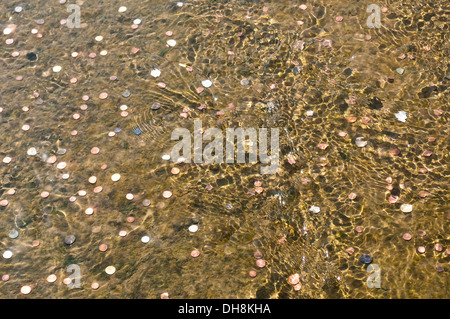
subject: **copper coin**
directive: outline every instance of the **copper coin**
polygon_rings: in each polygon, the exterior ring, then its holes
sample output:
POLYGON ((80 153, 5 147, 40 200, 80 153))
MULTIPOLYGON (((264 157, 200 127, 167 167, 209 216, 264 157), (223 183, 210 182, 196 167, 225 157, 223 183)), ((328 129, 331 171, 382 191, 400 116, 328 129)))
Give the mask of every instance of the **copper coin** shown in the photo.
POLYGON ((412 235, 408 233, 405 233, 402 238, 407 241, 411 240, 412 239, 412 235))
POLYGON ((419 230, 418 233, 418 235, 422 237, 426 235, 426 231, 424 230, 419 230))
POLYGON ((349 247, 344 250, 349 254, 347 255, 352 255, 354 252, 355 251, 353 247, 349 247))
POLYGON ((102 192, 103 189, 102 186, 98 186, 94 188, 93 191, 94 193, 98 193, 102 192))
POLYGON ((180 170, 179 168, 175 167, 174 166, 171 170, 171 173, 175 175, 178 174, 179 174, 180 170))
POLYGON ((165 292, 161 294, 160 297, 162 299, 169 299, 169 294, 166 292, 165 292))
POLYGON ((257 272, 253 270, 252 270, 250 271, 249 272, 249 276, 253 278, 257 276, 257 272))
POLYGON ((193 250, 191 253, 191 257, 195 258, 199 256, 200 255, 200 251, 198 250, 193 250))
POLYGON ((108 246, 106 244, 102 244, 99 246, 99 250, 103 252, 107 251, 108 250, 108 246))
POLYGON ((437 242, 434 246, 435 250, 439 252, 443 251, 443 247, 442 244, 438 243, 437 242))
POLYGON ((424 246, 419 246, 417 249, 418 252, 422 254, 426 252, 424 251, 426 250, 424 246))
POLYGON ((423 198, 428 196, 430 194, 426 191, 423 191, 423 190, 419 192, 419 196, 423 198))
POLYGON ((300 277, 298 273, 292 275, 290 275, 288 280, 289 282, 289 284, 294 285, 298 284, 300 281, 300 277))
POLYGON ((262 252, 258 251, 257 250, 254 254, 254 257, 257 259, 261 259, 263 256, 262 252))
POLYGON ((257 259, 256 261, 256 265, 261 268, 265 267, 266 265, 266 264, 265 260, 261 259, 257 259))
POLYGON ((57 159, 56 156, 53 155, 49 157, 46 162, 50 164, 54 164, 55 163, 57 159))
POLYGON ((126 217, 128 218, 126 219, 128 223, 133 223, 135 220, 136 219, 132 216, 128 216, 130 217, 126 217))

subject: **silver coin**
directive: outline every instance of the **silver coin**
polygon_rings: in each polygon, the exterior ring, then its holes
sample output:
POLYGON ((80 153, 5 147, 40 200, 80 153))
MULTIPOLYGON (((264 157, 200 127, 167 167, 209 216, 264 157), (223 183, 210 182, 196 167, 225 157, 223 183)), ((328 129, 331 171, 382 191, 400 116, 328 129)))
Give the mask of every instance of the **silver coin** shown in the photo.
POLYGON ((19 236, 19 232, 15 229, 14 229, 10 231, 9 236, 10 238, 14 239, 18 237, 19 236))

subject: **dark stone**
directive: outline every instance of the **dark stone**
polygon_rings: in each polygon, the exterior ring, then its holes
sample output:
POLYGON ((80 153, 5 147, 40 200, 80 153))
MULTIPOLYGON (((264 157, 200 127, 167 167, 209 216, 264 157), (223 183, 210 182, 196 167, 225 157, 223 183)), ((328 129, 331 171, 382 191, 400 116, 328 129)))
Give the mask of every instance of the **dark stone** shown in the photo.
POLYGON ((436 90, 437 92, 437 86, 428 86, 430 87, 426 87, 421 90, 421 93, 418 94, 420 98, 429 98, 436 90))
POLYGON ((364 264, 370 264, 373 260, 373 258, 369 255, 367 254, 363 254, 359 259, 360 262, 364 264))
POLYGON ((33 61, 37 60, 37 55, 33 52, 28 52, 26 56, 28 60, 33 61))
POLYGON ((382 108, 383 107, 382 100, 377 97, 375 97, 370 100, 369 101, 369 108, 378 110, 382 108))
POLYGON ((344 70, 343 73, 345 76, 349 76, 352 75, 353 72, 351 68, 348 68, 344 70))

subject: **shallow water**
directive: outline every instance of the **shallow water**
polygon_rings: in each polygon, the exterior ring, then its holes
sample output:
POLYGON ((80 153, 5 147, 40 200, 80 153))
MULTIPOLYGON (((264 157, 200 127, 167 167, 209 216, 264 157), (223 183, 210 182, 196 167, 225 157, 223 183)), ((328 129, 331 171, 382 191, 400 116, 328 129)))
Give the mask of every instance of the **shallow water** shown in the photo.
POLYGON ((0 298, 22 298, 21 286, 31 286, 30 298, 159 298, 165 291, 172 298, 449 298, 449 248, 448 162, 449 6, 447 1, 388 1, 377 4, 389 9, 381 14, 381 29, 366 26, 368 1, 186 1, 181 8, 173 1, 76 1, 81 9, 81 28, 70 29, 59 21, 68 18, 67 5, 54 0, 21 2, 10 0, 0 2, 0 29, 16 24, 14 33, 1 35, 0 54, 0 158, 11 157, 11 163, 0 163, 1 184, 0 199, 9 201, 0 210, 0 251, 12 250, 12 258, 0 258, 0 275, 9 274, 9 281, 0 281, 0 298), (178 127, 193 129, 193 121, 201 118, 204 127, 256 127, 280 128, 280 167, 276 175, 260 175, 261 164, 176 164, 160 158, 172 150, 171 132, 178 127), (362 254, 369 254, 380 270, 381 288, 368 288, 369 266, 358 261, 362 254), (81 267, 80 288, 69 288, 62 280, 72 274, 65 270, 71 264, 81 267), (296 291, 287 279, 296 272, 301 276, 301 289, 296 291), (256 267, 255 251, 261 252, 267 265, 263 268, 256 267), (196 90, 208 78, 214 84, 199 94, 196 90), (77 239, 72 245, 65 245, 64 238, 72 233, 77 239), (401 204, 413 204, 412 213, 401 212, 401 204), (394 115, 400 111, 408 112, 405 123, 394 115), (117 268, 112 276, 104 272, 107 265, 117 268), (149 73, 156 67, 162 75, 154 79, 149 73), (363 147, 355 146, 358 136, 368 143, 363 147), (120 105, 127 105, 128 116, 121 116, 120 105), (188 229, 191 224, 198 224, 199 230, 192 234, 188 229), (19 231, 17 239, 8 237, 13 228, 19 231), (136 18, 143 20, 136 30, 131 27, 136 18), (161 195, 168 189, 174 194, 168 200, 161 195), (26 155, 31 146, 38 150, 35 156, 26 155), (55 283, 46 282, 51 273, 58 277, 55 283), (122 176, 116 183, 110 179, 115 172, 122 176), (189 256, 195 248, 201 252, 198 258, 189 256), (109 245, 105 253, 98 249, 100 243, 109 245), (262 193, 254 190, 257 181, 261 181, 262 193), (404 232, 413 235, 409 242, 402 238, 404 232), (84 214, 87 207, 94 208, 94 215, 84 214), (168 39, 177 40, 174 47, 167 46, 168 39), (150 109, 154 102, 162 104, 158 110, 150 109), (46 163, 51 155, 56 156, 56 163, 46 163), (142 206, 144 198, 152 201, 149 207, 142 206), (176 176, 170 172, 174 166, 181 170, 176 176), (310 211, 312 205, 320 207, 318 214, 310 211), (99 154, 90 154, 93 147, 101 148, 99 154), (151 237, 148 243, 140 242, 143 235, 151 237), (389 196, 398 196, 396 203, 389 203, 389 196), (17 5, 23 6, 22 13, 13 12, 17 5), (68 165, 61 170, 56 167, 61 161, 68 165), (94 185, 87 180, 92 176, 98 177, 94 185), (100 193, 92 192, 96 186, 104 187, 100 193), (127 6, 126 12, 118 13, 119 6, 127 6), (101 92, 109 93, 106 99, 98 98, 101 92), (61 66, 61 72, 52 72, 55 65, 61 66), (248 276, 251 270, 258 272, 255 278, 248 276), (92 282, 100 284, 98 289, 91 289, 92 282), (135 196, 131 201, 125 197, 129 192, 135 196), (30 32, 35 27, 42 38, 30 32), (329 146, 319 149, 320 142, 329 146), (422 155, 428 149, 432 156, 422 155), (118 127, 121 131, 109 136, 118 127))

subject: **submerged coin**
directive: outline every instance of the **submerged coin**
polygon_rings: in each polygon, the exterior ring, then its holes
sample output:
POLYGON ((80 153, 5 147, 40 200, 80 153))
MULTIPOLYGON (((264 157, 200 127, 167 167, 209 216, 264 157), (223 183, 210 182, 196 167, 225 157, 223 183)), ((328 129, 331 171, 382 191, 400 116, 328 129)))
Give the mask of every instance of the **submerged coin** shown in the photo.
POLYGON ((151 203, 152 202, 148 199, 144 199, 142 203, 144 205, 142 206, 148 207, 151 203))
POLYGON ((406 241, 408 241, 412 239, 412 235, 408 233, 405 233, 402 238, 406 241))
POLYGON ((30 293, 32 289, 31 288, 30 286, 22 286, 20 292, 21 290, 21 293, 26 295, 30 293))
POLYGON ((188 226, 190 227, 188 228, 190 232, 197 232, 198 230, 198 225, 190 225, 192 226, 188 226))
POLYGON ((265 260, 261 259, 257 259, 259 260, 256 260, 256 265, 261 268, 265 267, 266 265, 266 264, 265 260))
POLYGON ((19 236, 19 232, 15 229, 14 229, 10 231, 9 236, 10 238, 14 239, 18 237, 19 236))
POLYGON ((67 245, 71 245, 76 241, 76 237, 73 235, 69 235, 64 238, 64 243, 67 245))
POLYGON ((52 274, 48 276, 47 279, 48 282, 51 283, 55 282, 57 280, 57 276, 53 274, 52 274))
POLYGON ((117 269, 113 266, 109 266, 105 268, 105 272, 110 275, 114 274, 116 270, 117 269))
POLYGON ((170 191, 164 191, 162 195, 163 195, 164 198, 170 198, 172 196, 172 192, 170 191))
POLYGON ((373 258, 369 255, 367 254, 363 254, 359 259, 360 262, 364 264, 370 264, 373 260, 373 258))
POLYGON ((13 256, 13 252, 10 250, 6 250, 3 254, 3 258, 8 259, 12 257, 13 256))

